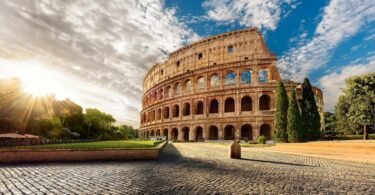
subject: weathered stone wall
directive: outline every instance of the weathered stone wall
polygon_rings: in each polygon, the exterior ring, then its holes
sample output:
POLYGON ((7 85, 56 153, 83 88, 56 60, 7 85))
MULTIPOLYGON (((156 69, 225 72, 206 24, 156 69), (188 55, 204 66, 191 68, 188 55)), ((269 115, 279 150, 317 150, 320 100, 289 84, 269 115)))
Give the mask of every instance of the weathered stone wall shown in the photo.
MULTIPOLYGON (((152 135, 164 135, 173 140, 186 141, 213 140, 229 140, 236 139, 255 140, 260 135, 265 135, 269 141, 274 136, 273 125, 275 107, 275 93, 277 82, 281 80, 276 67, 276 57, 268 51, 260 33, 256 29, 252 28, 227 33, 204 39, 173 52, 165 63, 155 65, 146 76, 144 82, 144 94, 142 99, 141 126, 141 135, 146 138, 152 135)), ((321 90, 315 89, 319 106, 323 113, 323 104, 321 90)), ((299 83, 288 81, 286 85, 288 92, 293 85, 299 91, 299 83)))

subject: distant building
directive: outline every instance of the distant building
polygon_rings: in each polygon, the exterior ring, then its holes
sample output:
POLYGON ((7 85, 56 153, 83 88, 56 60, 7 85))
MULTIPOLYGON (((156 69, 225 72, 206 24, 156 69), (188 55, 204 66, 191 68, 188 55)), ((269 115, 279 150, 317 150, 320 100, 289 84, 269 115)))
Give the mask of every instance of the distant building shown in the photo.
MULTIPOLYGON (((206 38, 174 51, 164 63, 154 65, 144 78, 140 131, 141 137, 148 138, 155 136, 166 136, 169 140, 186 141, 221 140, 256 140, 258 136, 264 135, 268 141, 274 138, 274 116, 276 104, 276 87, 281 78, 276 66, 276 56, 268 50, 260 32, 255 27, 226 33, 206 38)), ((314 87, 318 107, 323 120, 323 95, 321 90, 314 87)), ((301 89, 300 84, 292 81, 284 81, 288 94, 292 87, 296 87, 298 99, 301 99, 301 89)))

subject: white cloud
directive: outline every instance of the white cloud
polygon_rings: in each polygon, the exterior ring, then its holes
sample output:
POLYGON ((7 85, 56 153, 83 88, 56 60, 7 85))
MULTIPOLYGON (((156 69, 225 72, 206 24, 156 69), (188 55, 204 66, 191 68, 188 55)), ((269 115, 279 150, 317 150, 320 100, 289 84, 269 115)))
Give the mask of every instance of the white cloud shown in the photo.
POLYGON ((346 88, 345 87, 345 79, 354 76, 367 73, 375 72, 375 56, 373 56, 367 59, 371 60, 367 63, 361 64, 353 64, 345 66, 339 70, 335 72, 325 75, 321 78, 320 78, 319 82, 322 87, 323 93, 324 95, 325 109, 329 111, 334 111, 334 107, 338 99, 338 98, 342 93, 342 89, 346 88))
POLYGON ((323 16, 315 31, 314 37, 308 41, 302 40, 302 46, 299 44, 284 54, 278 62, 278 66, 282 73, 283 79, 291 79, 300 80, 308 75, 312 71, 319 69, 327 63, 331 56, 332 52, 340 43, 356 34, 359 31, 367 24, 375 20, 375 1, 371 0, 331 0, 329 4, 324 9, 323 16))
POLYGON ((196 34, 177 19, 175 15, 175 9, 165 9, 161 0, 138 1, 134 0, 124 1, 120 0, 102 1, 83 0, 79 1, 54 1, 40 0, 36 1, 21 0, 17 1, 0 1, 0 58, 12 63, 0 64, 5 71, 21 63, 31 61, 42 64, 46 68, 57 71, 63 77, 62 83, 72 83, 76 86, 86 86, 84 87, 73 87, 71 93, 80 98, 71 98, 86 107, 93 106, 113 114, 118 120, 128 122, 138 127, 139 113, 135 110, 140 109, 143 76, 154 63, 164 57, 166 52, 170 52, 180 47, 184 44, 198 38, 196 34))
POLYGON ((292 9, 296 8, 297 5, 294 0, 207 0, 203 3, 203 7, 207 10, 207 17, 217 22, 226 24, 229 23, 234 23, 238 22, 241 26, 242 25, 249 27, 258 27, 259 29, 272 30, 276 30, 280 18, 288 14, 287 9, 283 9, 284 6, 292 9))

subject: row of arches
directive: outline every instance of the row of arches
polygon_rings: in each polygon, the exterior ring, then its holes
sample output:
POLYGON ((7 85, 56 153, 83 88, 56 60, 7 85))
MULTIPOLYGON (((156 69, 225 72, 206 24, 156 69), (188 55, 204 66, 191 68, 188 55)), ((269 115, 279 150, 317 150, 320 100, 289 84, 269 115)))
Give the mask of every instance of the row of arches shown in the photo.
MULTIPOLYGON (((198 76, 196 80, 194 87, 193 83, 192 79, 188 79, 183 82, 177 82, 172 85, 166 86, 165 91, 161 88, 162 89, 157 89, 144 98, 143 105, 146 106, 151 104, 158 100, 162 100, 165 96, 167 98, 173 95, 180 95, 183 93, 189 93, 193 91, 193 87, 197 90, 201 90, 208 87, 212 88, 216 88, 220 86, 220 77, 218 73, 214 73, 210 75, 208 80, 209 86, 206 86, 205 76, 198 76)), ((233 70, 229 70, 225 75, 225 79, 223 85, 226 86, 235 85, 237 81, 237 75, 233 70)), ((239 83, 242 84, 252 84, 252 70, 243 70, 240 74, 239 83)), ((268 74, 269 74, 267 69, 262 69, 258 71, 258 82, 263 83, 268 82, 268 74)))
MULTIPOLYGON (((221 139, 226 140, 234 140, 236 137, 236 128, 232 125, 228 125, 224 127, 221 138, 220 138, 219 134, 219 130, 217 126, 213 125, 208 128, 208 133, 207 131, 205 135, 202 126, 197 126, 193 131, 195 132, 189 132, 192 131, 189 127, 183 127, 180 132, 177 128, 172 128, 170 134, 168 129, 166 128, 162 130, 158 129, 159 130, 154 130, 144 131, 144 136, 146 139, 150 136, 166 136, 168 140, 179 141, 196 141, 213 140, 217 140, 221 139)), ((239 130, 239 140, 254 140, 254 136, 253 127, 249 124, 243 124, 239 130)), ((261 125, 259 131, 259 135, 265 136, 267 140, 272 140, 272 129, 270 125, 265 123, 261 125)))
MULTIPOLYGON (((143 114, 141 118, 141 123, 151 122, 152 121, 164 119, 170 119, 170 110, 171 112, 172 118, 180 117, 180 107, 178 104, 174 104, 171 111, 170 106, 166 106, 143 114)), ((200 115, 204 114, 205 107, 203 101, 198 100, 195 104, 194 114, 192 113, 191 106, 189 102, 183 103, 182 107, 182 116, 189 116, 192 114, 196 115, 200 115)), ((240 109, 241 112, 252 111, 253 109, 253 102, 251 96, 243 96, 240 103, 241 104, 240 109)), ((259 110, 271 110, 271 99, 269 95, 265 94, 259 98, 259 110)), ((236 103, 234 98, 230 97, 224 100, 224 113, 230 113, 236 111, 236 103)), ((209 102, 208 109, 208 113, 214 114, 215 113, 219 113, 219 102, 215 97, 209 102)))

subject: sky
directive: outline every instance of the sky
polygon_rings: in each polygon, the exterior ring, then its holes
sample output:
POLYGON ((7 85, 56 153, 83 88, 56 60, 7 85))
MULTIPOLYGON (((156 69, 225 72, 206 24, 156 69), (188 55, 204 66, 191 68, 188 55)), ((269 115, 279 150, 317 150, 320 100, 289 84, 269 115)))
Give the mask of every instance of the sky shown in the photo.
POLYGON ((5 0, 0 2, 0 78, 19 77, 30 85, 39 86, 39 90, 54 93, 58 99, 69 98, 85 108, 97 108, 113 115, 120 122, 139 127, 143 77, 156 62, 162 62, 173 51, 185 45, 205 37, 233 30, 256 26, 263 35, 269 50, 275 53, 278 59, 277 64, 283 79, 289 79, 300 82, 306 77, 324 92, 325 110, 333 111, 337 99, 345 85, 345 79, 352 76, 371 72, 375 72, 375 0, 316 0, 312 1, 292 0, 144 0, 81 0, 77 1, 29 0, 5 0))

